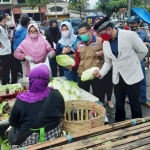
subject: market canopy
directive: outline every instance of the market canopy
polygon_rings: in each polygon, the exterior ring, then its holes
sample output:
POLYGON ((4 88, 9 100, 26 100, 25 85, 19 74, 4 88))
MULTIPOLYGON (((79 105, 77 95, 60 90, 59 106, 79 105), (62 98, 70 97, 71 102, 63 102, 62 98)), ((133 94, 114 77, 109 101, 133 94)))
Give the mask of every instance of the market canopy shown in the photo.
POLYGON ((150 14, 143 8, 132 8, 133 11, 145 22, 149 24, 150 24, 150 14))

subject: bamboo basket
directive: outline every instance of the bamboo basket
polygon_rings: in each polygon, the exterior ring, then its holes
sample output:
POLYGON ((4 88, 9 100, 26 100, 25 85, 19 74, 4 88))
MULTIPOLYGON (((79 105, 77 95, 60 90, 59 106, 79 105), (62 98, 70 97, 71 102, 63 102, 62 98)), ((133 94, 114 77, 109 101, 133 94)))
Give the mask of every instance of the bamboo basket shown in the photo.
POLYGON ((65 115, 63 122, 62 121, 63 126, 63 130, 70 133, 73 133, 81 131, 90 129, 96 127, 103 126, 104 124, 104 120, 105 114, 106 112, 104 107, 96 103, 86 100, 74 100, 72 101, 67 101, 65 104, 65 112, 64 117, 65 115))

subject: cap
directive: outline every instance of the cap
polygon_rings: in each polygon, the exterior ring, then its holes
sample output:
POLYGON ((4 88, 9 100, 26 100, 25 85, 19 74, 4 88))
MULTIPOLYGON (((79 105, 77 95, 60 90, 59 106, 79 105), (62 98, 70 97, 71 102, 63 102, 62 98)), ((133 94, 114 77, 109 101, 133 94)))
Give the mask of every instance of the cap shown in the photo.
POLYGON ((130 21, 129 19, 129 23, 135 23, 140 22, 140 17, 138 16, 131 16, 130 21))
POLYGON ((106 28, 108 25, 109 24, 111 23, 111 19, 110 21, 109 17, 105 17, 103 18, 94 25, 94 30, 97 32, 99 32, 106 28))

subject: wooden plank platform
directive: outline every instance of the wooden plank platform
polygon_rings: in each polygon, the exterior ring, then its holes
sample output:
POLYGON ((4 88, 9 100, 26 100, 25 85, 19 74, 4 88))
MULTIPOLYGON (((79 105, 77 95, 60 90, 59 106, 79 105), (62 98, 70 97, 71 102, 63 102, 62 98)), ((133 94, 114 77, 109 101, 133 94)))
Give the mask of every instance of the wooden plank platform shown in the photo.
POLYGON ((39 150, 44 148, 46 150, 85 150, 83 149, 90 150, 101 150, 108 149, 108 148, 112 150, 149 150, 150 148, 150 117, 147 117, 143 119, 145 120, 140 119, 136 119, 137 126, 133 126, 133 121, 129 120, 111 125, 101 126, 103 127, 99 127, 92 129, 88 129, 90 130, 78 133, 75 133, 71 135, 72 139, 72 143, 67 144, 67 137, 65 136, 58 138, 54 140, 29 146, 24 149, 29 150, 39 150), (146 122, 145 123, 142 121, 146 120, 146 122))

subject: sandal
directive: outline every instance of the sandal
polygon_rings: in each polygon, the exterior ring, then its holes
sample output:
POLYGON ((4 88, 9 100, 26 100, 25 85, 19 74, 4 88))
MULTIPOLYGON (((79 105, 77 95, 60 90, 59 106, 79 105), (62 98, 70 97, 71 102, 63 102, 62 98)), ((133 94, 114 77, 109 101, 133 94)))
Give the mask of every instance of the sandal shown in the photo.
POLYGON ((126 103, 130 104, 128 103, 130 103, 128 98, 125 99, 126 103))
POLYGON ((145 102, 147 103, 142 103, 142 105, 147 107, 150 108, 150 102, 145 102))
POLYGON ((114 104, 110 101, 111 102, 107 102, 108 107, 111 109, 115 108, 114 107, 114 104))

